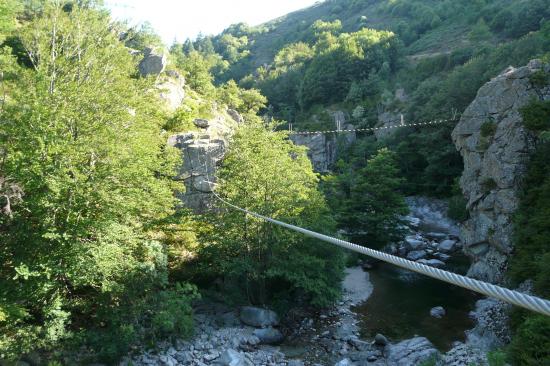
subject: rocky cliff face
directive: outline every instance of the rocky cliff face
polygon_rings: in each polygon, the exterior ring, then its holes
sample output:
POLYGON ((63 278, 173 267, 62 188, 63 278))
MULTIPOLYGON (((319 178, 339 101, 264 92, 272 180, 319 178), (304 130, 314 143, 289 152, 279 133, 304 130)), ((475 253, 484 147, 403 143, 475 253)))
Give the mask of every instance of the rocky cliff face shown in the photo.
POLYGON ((524 128, 519 109, 534 99, 550 99, 550 88, 539 90, 530 83, 530 75, 544 68, 550 72, 550 67, 534 59, 527 66, 515 69, 511 67, 485 85, 479 90, 476 98, 466 110, 452 134, 453 141, 464 159, 464 171, 460 181, 463 192, 468 201, 467 207, 471 215, 462 227, 461 236, 465 246, 465 252, 474 260, 467 275, 494 283, 502 282, 508 259, 513 249, 512 237, 513 233, 512 216, 518 206, 518 194, 530 155, 534 148, 534 136, 524 128))
MULTIPOLYGON (((308 150, 307 154, 312 163, 313 167, 316 172, 323 173, 329 172, 331 167, 336 161, 338 157, 338 147, 339 141, 345 145, 349 145, 355 141, 356 137, 355 132, 346 133, 301 135, 290 135, 290 139, 294 144, 299 145, 306 146, 308 150)), ((335 129, 339 128, 345 130, 355 129, 355 126, 347 123, 343 112, 338 111, 333 113, 335 125, 335 129)))
POLYGON ((185 132, 171 136, 168 141, 168 145, 175 147, 181 151, 183 162, 175 179, 183 182, 186 190, 178 195, 185 206, 198 213, 206 211, 211 205, 211 193, 213 188, 211 182, 215 181, 215 172, 227 151, 229 139, 238 124, 242 122, 242 118, 237 112, 230 110, 227 114, 221 113, 212 120, 196 120, 196 124, 200 131, 185 132))

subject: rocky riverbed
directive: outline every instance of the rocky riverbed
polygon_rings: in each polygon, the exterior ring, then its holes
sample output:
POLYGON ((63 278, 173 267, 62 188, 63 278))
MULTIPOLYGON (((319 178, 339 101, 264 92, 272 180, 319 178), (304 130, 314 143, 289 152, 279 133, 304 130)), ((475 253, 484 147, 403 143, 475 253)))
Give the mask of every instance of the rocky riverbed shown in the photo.
MULTIPOLYGON (((276 366, 324 365, 335 366, 358 365, 389 366, 393 365, 406 366, 418 365, 435 358, 439 366, 487 365, 485 351, 507 342, 506 317, 506 305, 494 300, 487 299, 479 300, 470 315, 477 325, 465 333, 463 339, 455 341, 448 352, 443 353, 427 338, 415 334, 412 338, 405 339, 379 334, 365 335, 361 328, 364 317, 360 310, 363 304, 370 304, 369 297, 378 295, 370 278, 378 274, 376 265, 368 261, 359 261, 360 266, 347 269, 343 285, 343 299, 332 308, 321 311, 293 310, 282 321, 271 310, 248 307, 234 309, 220 303, 203 301, 195 307, 196 334, 191 340, 160 344, 155 349, 124 359, 120 365, 144 366, 149 365, 174 366, 184 365, 197 366, 211 365, 232 366, 265 365, 276 366)), ((411 214, 406 219, 409 232, 403 241, 386 248, 390 252, 424 264, 446 268, 461 251, 457 225, 445 216, 446 208, 444 202, 423 198, 408 198, 411 214)), ((426 310, 426 316, 436 322, 449 316, 445 307, 435 307, 426 310)), ((389 292, 395 289, 385 289, 389 292)))

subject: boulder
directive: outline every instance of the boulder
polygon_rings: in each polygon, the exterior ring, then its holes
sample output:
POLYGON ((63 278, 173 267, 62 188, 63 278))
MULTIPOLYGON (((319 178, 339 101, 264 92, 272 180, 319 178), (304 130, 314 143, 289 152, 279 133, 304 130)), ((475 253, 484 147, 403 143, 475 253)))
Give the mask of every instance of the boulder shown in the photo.
POLYGON ((240 315, 240 319, 244 324, 256 327, 265 327, 274 326, 278 325, 278 318, 277 314, 273 311, 266 309, 258 308, 256 307, 246 306, 241 308, 240 315))
POLYGON ((215 361, 215 364, 221 366, 254 366, 252 362, 245 357, 244 355, 233 349, 228 349, 222 352, 218 360, 215 361))
POLYGON ((434 308, 430 309, 430 316, 434 317, 435 318, 441 318, 446 315, 446 313, 445 309, 441 306, 436 306, 438 307, 432 307, 434 308))
POLYGON ((204 119, 196 118, 198 119, 194 119, 193 124, 194 122, 194 125, 200 128, 205 129, 209 127, 210 126, 210 122, 208 120, 204 119))
POLYGON ((426 245, 426 243, 421 240, 420 240, 415 236, 406 236, 405 241, 406 247, 410 250, 414 251, 422 249, 424 249, 426 245))
POLYGON ((387 338, 383 335, 379 333, 375 335, 374 342, 377 345, 382 346, 386 346, 389 342, 387 338))
POLYGON ((386 351, 387 364, 395 366, 407 366, 418 365, 431 359, 439 357, 439 352, 427 338, 421 337, 416 337, 411 339, 405 340, 396 344, 386 346, 385 353, 386 351))
POLYGON ((445 264, 443 261, 436 259, 422 259, 415 261, 418 263, 436 268, 441 268, 445 266, 445 264))
POLYGON ((437 249, 442 252, 447 253, 453 252, 456 249, 457 245, 457 241, 455 240, 447 239, 449 240, 445 240, 438 245, 437 249))
POLYGON ((437 232, 429 232, 425 234, 428 238, 437 240, 446 239, 448 235, 448 234, 437 232))
POLYGON ((165 52, 154 49, 150 47, 144 50, 144 56, 139 65, 139 71, 142 76, 156 75, 160 75, 164 70, 166 66, 167 62, 167 57, 165 52))
POLYGON ((469 219, 463 223, 460 236, 465 252, 473 262, 467 275, 484 281, 499 283, 503 280, 507 267, 507 260, 513 249, 513 216, 518 205, 522 179, 525 175, 530 157, 535 148, 535 135, 524 127, 520 109, 532 100, 550 100, 550 87, 537 87, 532 84, 530 78, 533 74, 541 71, 550 72, 550 66, 534 59, 526 66, 518 68, 509 68, 480 88, 475 99, 466 109, 452 133, 452 139, 464 162, 464 168, 460 183, 464 195, 467 200, 469 219), (489 135, 481 132, 487 124, 492 124, 489 135))
POLYGON ((416 261, 425 257, 426 257, 427 253, 425 250, 419 250, 415 251, 412 251, 407 254, 407 259, 409 260, 416 261))
POLYGON ((274 328, 270 327, 269 328, 257 329, 254 332, 254 336, 255 336, 259 339, 262 344, 278 344, 282 342, 284 338, 283 334, 278 330, 274 328))
POLYGON ((450 259, 451 257, 450 255, 442 253, 437 253, 433 255, 438 259, 444 262, 450 259))

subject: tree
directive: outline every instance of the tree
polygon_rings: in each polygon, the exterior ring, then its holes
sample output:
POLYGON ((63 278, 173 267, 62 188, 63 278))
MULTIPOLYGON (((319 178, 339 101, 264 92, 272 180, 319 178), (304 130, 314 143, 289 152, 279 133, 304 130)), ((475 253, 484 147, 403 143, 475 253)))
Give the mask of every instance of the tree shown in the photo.
POLYGON ((396 162, 396 157, 394 153, 383 147, 378 153, 368 160, 366 166, 360 169, 356 175, 351 176, 351 180, 347 184, 349 188, 349 194, 343 205, 341 221, 345 227, 353 231, 367 231, 366 238, 370 245, 379 247, 401 239, 403 233, 401 228, 402 222, 401 216, 405 215, 408 211, 404 198, 399 189, 403 181, 399 176, 399 169, 396 162))
POLYGON ((135 61, 111 29, 108 15, 103 11, 74 4, 70 11, 54 2, 46 2, 42 11, 20 29, 21 40, 32 62, 32 69, 20 71, 2 115, 2 132, 9 137, 3 147, 7 153, 1 170, 18 184, 24 195, 7 220, 0 216, 2 243, 0 250, 0 347, 3 358, 13 359, 36 349, 60 349, 68 338, 78 345, 87 344, 91 353, 111 362, 128 349, 129 344, 148 336, 178 331, 185 335, 191 331, 188 287, 182 287, 173 291, 167 287, 166 254, 162 243, 155 239, 156 221, 172 214, 174 204, 172 176, 177 159, 161 134, 162 116, 158 114, 159 106, 147 80, 133 78, 136 68, 135 61))
MULTIPOLYGON (((221 204, 219 213, 209 218, 213 228, 211 233, 203 239, 205 245, 199 252, 207 271, 224 278, 225 284, 250 302, 260 304, 268 303, 280 305, 285 301, 305 299, 313 305, 326 306, 338 297, 343 265, 342 251, 319 241, 309 239, 263 221, 255 219, 221 204)), ((306 155, 304 148, 293 145, 286 137, 286 133, 272 131, 274 126, 265 126, 261 120, 254 119, 241 126, 234 136, 230 151, 219 174, 220 182, 218 193, 232 203, 267 216, 320 231, 331 232, 334 227, 322 195, 318 190, 318 180, 306 155)))
POLYGON ((476 25, 474 26, 468 36, 469 36, 470 41, 475 42, 481 42, 490 40, 492 36, 490 29, 486 23, 483 18, 480 18, 476 25))

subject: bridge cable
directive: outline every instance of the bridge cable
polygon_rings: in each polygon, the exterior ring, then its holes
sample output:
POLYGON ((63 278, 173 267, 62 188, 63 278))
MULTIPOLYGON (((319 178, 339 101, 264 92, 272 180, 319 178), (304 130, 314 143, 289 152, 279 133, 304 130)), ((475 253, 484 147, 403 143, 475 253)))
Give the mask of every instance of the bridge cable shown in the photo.
POLYGON ((436 125, 445 123, 450 122, 455 122, 459 120, 455 117, 447 119, 441 119, 429 121, 421 122, 417 122, 406 124, 402 124, 398 120, 387 122, 392 123, 399 122, 399 124, 395 124, 387 126, 373 127, 368 128, 346 129, 327 130, 311 131, 300 131, 290 130, 288 135, 311 135, 322 134, 343 133, 366 132, 372 132, 380 130, 385 130, 398 128, 413 127, 436 125))

